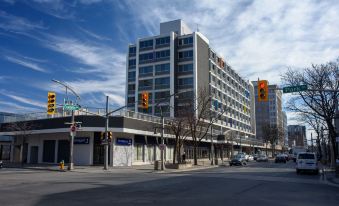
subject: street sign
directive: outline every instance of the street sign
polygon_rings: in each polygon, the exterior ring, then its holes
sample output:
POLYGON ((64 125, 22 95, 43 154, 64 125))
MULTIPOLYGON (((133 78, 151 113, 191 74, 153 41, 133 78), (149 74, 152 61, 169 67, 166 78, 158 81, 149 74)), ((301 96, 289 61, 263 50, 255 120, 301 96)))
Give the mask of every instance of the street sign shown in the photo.
POLYGON ((66 110, 79 110, 80 109, 80 105, 72 105, 66 104, 62 107, 66 110))
POLYGON ((303 91, 307 91, 308 88, 307 85, 299 85, 295 86, 283 87, 283 93, 290 93, 303 91))

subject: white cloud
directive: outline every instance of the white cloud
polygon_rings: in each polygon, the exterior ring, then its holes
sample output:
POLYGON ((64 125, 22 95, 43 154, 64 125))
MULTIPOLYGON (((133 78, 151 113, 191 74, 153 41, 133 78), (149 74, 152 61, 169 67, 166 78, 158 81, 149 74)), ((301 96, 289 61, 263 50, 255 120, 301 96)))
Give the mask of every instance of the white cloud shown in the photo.
POLYGON ((6 31, 14 31, 20 32, 36 30, 45 30, 46 28, 41 21, 37 22, 33 22, 21 17, 16 16, 12 15, 0 10, 0 29, 2 29, 6 31))
POLYGON ((269 79, 271 83, 280 84, 280 74, 286 70, 287 66, 306 67, 313 63, 323 63, 335 59, 339 53, 339 25, 337 21, 339 17, 339 4, 332 1, 287 1, 269 0, 245 2, 233 1, 197 1, 187 3, 180 1, 149 1, 145 2, 135 1, 129 1, 125 4, 135 15, 136 20, 135 24, 142 24, 150 33, 159 34, 159 22, 181 18, 194 29, 199 25, 199 30, 209 38, 212 47, 222 54, 233 68, 244 77, 255 81, 258 77, 269 79))
POLYGON ((40 111, 39 109, 30 107, 26 107, 13 102, 5 101, 0 100, 1 109, 0 110, 2 112, 14 113, 16 114, 21 113, 25 113, 36 112, 40 111))
POLYGON ((44 44, 44 46, 53 50, 64 54, 74 58, 77 62, 86 66, 89 68, 89 72, 98 72, 98 75, 104 75, 105 77, 109 76, 114 77, 121 77, 121 75, 124 75, 125 71, 123 68, 125 68, 125 54, 120 53, 111 47, 101 44, 101 45, 95 42, 86 41, 88 42, 81 41, 73 38, 69 38, 57 36, 48 35, 47 40, 44 44))
POLYGON ((7 91, 8 92, 4 91, 0 91, 1 94, 10 98, 17 101, 22 103, 25 104, 37 107, 44 108, 46 107, 46 104, 42 102, 34 100, 33 99, 20 96, 12 94, 11 94, 7 91))
POLYGON ((28 58, 28 56, 25 60, 25 58, 21 58, 9 56, 5 56, 4 58, 9 61, 16 64, 20 65, 27 68, 32 69, 32 70, 46 73, 49 72, 48 70, 42 67, 36 63, 31 62, 26 60, 29 59, 33 60, 32 58, 28 58))

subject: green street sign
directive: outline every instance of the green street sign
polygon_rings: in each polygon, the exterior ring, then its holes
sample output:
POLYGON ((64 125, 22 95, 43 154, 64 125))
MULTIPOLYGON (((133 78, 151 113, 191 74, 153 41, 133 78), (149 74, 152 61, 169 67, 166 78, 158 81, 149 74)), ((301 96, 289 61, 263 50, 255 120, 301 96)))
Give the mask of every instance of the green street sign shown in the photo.
POLYGON ((295 86, 283 87, 283 93, 290 93, 303 91, 307 91, 307 85, 299 85, 295 86))
POLYGON ((64 110, 79 110, 80 108, 80 106, 78 105, 72 105, 66 104, 63 106, 64 110))

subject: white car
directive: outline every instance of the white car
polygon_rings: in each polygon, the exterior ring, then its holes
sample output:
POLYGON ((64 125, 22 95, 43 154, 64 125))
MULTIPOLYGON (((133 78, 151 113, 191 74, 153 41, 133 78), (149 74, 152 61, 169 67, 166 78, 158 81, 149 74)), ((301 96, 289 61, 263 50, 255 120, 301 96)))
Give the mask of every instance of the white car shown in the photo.
POLYGON ((297 154, 296 163, 296 171, 298 175, 301 171, 311 171, 317 174, 319 173, 319 169, 316 155, 315 153, 307 152, 301 152, 297 154))

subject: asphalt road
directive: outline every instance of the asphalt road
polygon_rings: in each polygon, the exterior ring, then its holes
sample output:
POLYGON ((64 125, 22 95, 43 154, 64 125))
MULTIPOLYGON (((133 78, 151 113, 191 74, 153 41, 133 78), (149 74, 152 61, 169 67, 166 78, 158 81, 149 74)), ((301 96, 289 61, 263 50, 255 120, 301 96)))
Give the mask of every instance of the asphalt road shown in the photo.
POLYGON ((322 180, 321 175, 315 175, 307 174, 297 175, 294 169, 294 163, 290 162, 286 164, 264 163, 257 163, 253 162, 244 167, 223 167, 194 171, 167 174, 150 172, 150 170, 128 170, 118 169, 113 172, 104 173, 68 172, 58 172, 16 169, 0 169, 0 205, 207 205, 272 206, 288 206, 339 205, 339 188, 328 185, 322 180))

